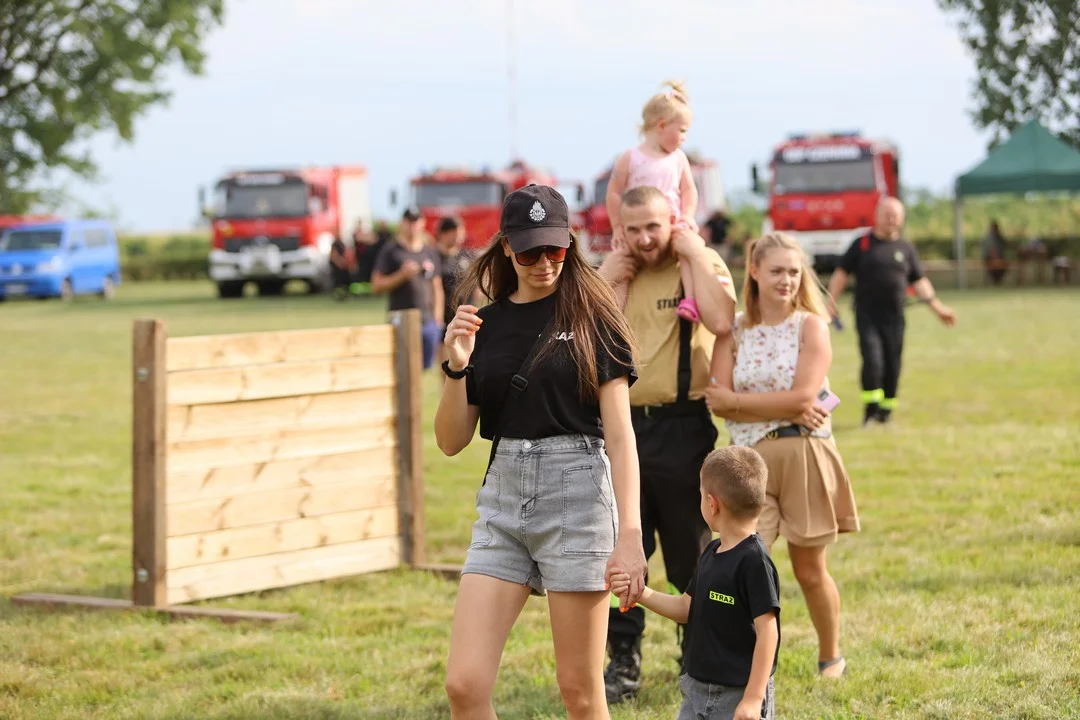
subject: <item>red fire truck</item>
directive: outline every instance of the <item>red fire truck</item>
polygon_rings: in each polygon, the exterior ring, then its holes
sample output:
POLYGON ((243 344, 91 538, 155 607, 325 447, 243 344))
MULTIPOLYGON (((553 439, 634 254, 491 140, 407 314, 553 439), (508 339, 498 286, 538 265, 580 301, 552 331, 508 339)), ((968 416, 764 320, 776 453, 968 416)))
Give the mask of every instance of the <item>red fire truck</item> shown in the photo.
MULTIPOLYGON (((852 241, 872 225, 876 206, 881 197, 899 195, 899 154, 895 145, 887 141, 867 139, 858 132, 834 132, 817 134, 795 134, 776 146, 770 165, 767 211, 763 231, 780 230, 792 233, 812 257, 819 272, 828 272, 835 268, 852 241)), ((752 168, 752 182, 755 192, 761 192, 757 166, 752 168)))
MULTIPOLYGON (((611 175, 611 166, 597 177, 594 183, 591 203, 584 213, 584 223, 587 253, 592 263, 599 264, 611 249, 612 233, 612 226, 606 205, 606 197, 611 175)), ((695 220, 701 227, 715 211, 726 209, 725 193, 718 163, 690 156, 691 168, 699 196, 698 208, 695 220)))
MULTIPOLYGON (((457 168, 440 168, 422 173, 410 181, 409 205, 418 209, 424 217, 426 229, 433 234, 440 218, 450 215, 460 218, 464 223, 466 230, 465 248, 484 249, 498 230, 503 200, 511 192, 532 183, 559 187, 558 181, 550 173, 532 167, 521 161, 515 161, 504 170, 457 168)), ((576 193, 579 204, 583 195, 583 188, 577 186, 576 193)), ((396 205, 396 193, 391 193, 391 206, 396 205)), ((566 199, 571 207, 575 198, 571 197, 566 199)), ((576 219, 572 213, 571 220, 573 225, 576 219)))
POLYGON ((336 236, 351 246, 353 231, 358 221, 371 222, 372 218, 367 170, 356 165, 294 169, 232 171, 215 184, 212 204, 205 212, 212 220, 212 247, 209 260, 209 271, 221 298, 241 297, 246 283, 254 281, 261 295, 281 295, 288 280, 303 280, 313 294, 330 288, 330 249, 336 236))

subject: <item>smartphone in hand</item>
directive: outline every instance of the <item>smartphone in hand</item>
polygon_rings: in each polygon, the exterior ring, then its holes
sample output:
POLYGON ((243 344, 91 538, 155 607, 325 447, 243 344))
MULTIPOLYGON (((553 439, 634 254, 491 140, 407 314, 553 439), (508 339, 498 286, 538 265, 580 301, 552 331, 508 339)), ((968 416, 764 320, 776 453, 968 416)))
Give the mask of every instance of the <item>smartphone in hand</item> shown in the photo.
POLYGON ((817 397, 817 405, 826 412, 831 413, 840 403, 839 397, 827 389, 822 388, 817 397))

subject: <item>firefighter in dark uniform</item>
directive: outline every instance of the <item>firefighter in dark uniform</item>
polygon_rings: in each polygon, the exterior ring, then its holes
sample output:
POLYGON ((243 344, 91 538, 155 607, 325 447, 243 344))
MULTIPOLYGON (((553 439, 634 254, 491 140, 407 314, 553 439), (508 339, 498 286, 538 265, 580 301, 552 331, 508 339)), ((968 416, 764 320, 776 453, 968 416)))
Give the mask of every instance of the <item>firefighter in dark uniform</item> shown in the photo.
POLYGON ((856 278, 854 305, 862 364, 861 379, 863 404, 865 408, 863 424, 887 423, 896 406, 905 328, 904 309, 910 285, 920 301, 926 303, 946 326, 952 327, 956 320, 955 313, 937 299, 931 281, 923 275, 916 250, 911 243, 901 238, 905 209, 897 198, 884 198, 877 207, 874 227, 869 234, 858 238, 851 244, 829 282, 830 309, 835 319, 838 314, 836 299, 843 293, 850 275, 856 278))
MULTIPOLYGON (((700 512, 700 469, 707 454, 714 449, 718 433, 704 401, 716 333, 730 332, 734 316, 735 292, 730 273, 722 258, 697 235, 687 230, 673 230, 670 206, 662 193, 651 187, 635 187, 624 194, 620 211, 627 244, 607 257, 598 271, 614 285, 629 283, 624 312, 640 349, 639 378, 629 393, 640 465, 642 533, 646 559, 655 552, 659 534, 668 580, 678 594, 686 589, 711 534, 700 512), (694 324, 679 318, 675 311, 682 296, 679 263, 691 266, 701 321, 694 324)), ((608 648, 611 661, 604 675, 608 703, 616 703, 633 696, 640 686, 641 640, 646 618, 638 606, 625 612, 614 606, 609 617, 608 648)))

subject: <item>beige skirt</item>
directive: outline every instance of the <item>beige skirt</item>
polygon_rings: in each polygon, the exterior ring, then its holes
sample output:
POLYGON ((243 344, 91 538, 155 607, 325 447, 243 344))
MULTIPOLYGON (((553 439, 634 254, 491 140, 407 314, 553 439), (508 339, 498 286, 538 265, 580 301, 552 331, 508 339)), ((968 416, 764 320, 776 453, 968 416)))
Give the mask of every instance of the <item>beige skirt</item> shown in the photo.
POLYGON ((766 505, 758 521, 758 531, 766 545, 771 547, 779 534, 794 546, 819 547, 834 542, 839 533, 859 531, 860 525, 850 480, 833 438, 799 437, 760 440, 753 448, 764 458, 768 469, 766 505))

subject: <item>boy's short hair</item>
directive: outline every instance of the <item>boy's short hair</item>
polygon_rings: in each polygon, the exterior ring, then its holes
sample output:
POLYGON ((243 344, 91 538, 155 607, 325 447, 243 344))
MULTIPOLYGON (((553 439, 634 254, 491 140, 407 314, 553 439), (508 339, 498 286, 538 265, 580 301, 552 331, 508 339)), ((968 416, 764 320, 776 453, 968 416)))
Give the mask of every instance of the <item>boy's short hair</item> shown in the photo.
POLYGON ((706 457, 701 470, 701 481, 704 489, 723 503, 734 516, 741 518, 756 518, 764 508, 768 470, 764 460, 753 448, 738 446, 728 446, 713 451, 706 457))

